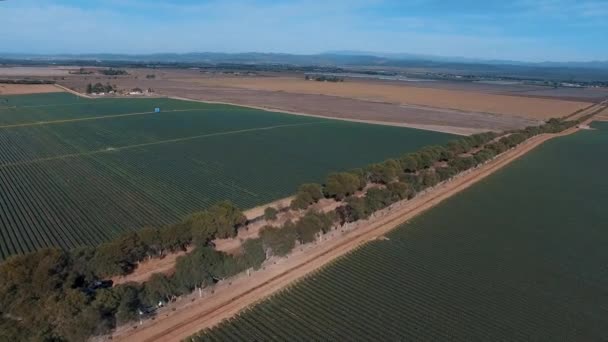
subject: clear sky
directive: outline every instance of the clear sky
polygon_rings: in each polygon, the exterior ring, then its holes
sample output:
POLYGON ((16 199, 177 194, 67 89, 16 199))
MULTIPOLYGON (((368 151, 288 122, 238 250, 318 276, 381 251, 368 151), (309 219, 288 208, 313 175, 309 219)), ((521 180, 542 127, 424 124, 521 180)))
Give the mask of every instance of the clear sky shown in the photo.
POLYGON ((278 52, 311 54, 329 51, 344 50, 426 54, 478 58, 532 61, 563 61, 608 60, 608 0, 410 0, 294 0, 290 1, 272 0, 95 0, 0 0, 0 53, 142 53, 165 52, 278 52))

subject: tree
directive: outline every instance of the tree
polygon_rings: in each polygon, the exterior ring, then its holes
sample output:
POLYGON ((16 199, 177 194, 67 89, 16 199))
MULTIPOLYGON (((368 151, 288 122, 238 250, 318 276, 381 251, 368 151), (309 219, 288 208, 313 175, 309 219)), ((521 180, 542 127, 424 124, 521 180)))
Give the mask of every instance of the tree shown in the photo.
POLYGON ((435 160, 432 153, 430 153, 427 151, 420 151, 411 155, 417 159, 418 169, 423 169, 430 168, 433 164, 435 160))
POLYGON ((175 292, 173 288, 174 285, 172 283, 166 275, 161 273, 155 273, 145 282, 144 287, 144 302, 150 305, 154 305, 160 301, 167 302, 175 292))
POLYGON ((187 246, 191 243, 193 239, 193 235, 192 228, 190 224, 186 222, 181 222, 159 229, 160 241, 161 241, 163 250, 168 250, 172 251, 181 250, 185 250, 187 246))
POLYGON ((95 331, 97 326, 100 322, 100 317, 98 312, 88 307, 89 299, 83 291, 72 289, 66 290, 65 297, 53 304, 53 312, 49 323, 55 332, 66 340, 71 341, 83 341, 95 331))
POLYGON ((223 201, 206 210, 192 215, 185 221, 192 227, 193 235, 199 244, 205 244, 209 241, 216 238, 228 238, 236 236, 237 230, 241 225, 245 224, 247 220, 245 216, 238 207, 234 206, 230 201, 223 201))
POLYGON ((417 158, 416 158, 411 154, 407 154, 400 159, 400 162, 402 169, 406 172, 412 173, 417 171, 418 169, 418 165, 417 158))
POLYGON ((138 314, 137 310, 141 305, 139 294, 141 288, 138 284, 132 283, 126 283, 112 288, 112 292, 116 293, 120 300, 115 315, 117 323, 122 324, 137 318, 138 314))
POLYGON ((199 246, 190 253, 178 258, 176 263, 175 272, 172 281, 175 287, 177 293, 186 293, 196 288, 204 287, 209 285, 232 274, 235 268, 236 262, 233 258, 210 247, 203 247, 199 246))
POLYGON ((370 165, 367 169, 368 177, 371 182, 378 183, 387 184, 394 180, 397 176, 400 171, 401 167, 400 163, 392 159, 390 159, 382 163, 370 165))
POLYGON ((387 190, 391 193, 394 200, 395 201, 406 199, 410 199, 413 194, 413 192, 410 186, 406 183, 398 181, 390 183, 387 186, 387 190))
POLYGON ((163 244, 161 240, 161 234, 159 229, 151 227, 145 227, 136 232, 140 240, 145 247, 148 257, 162 256, 163 252, 163 244))
POLYGON ((317 234, 321 232, 326 233, 331 227, 333 222, 333 218, 327 214, 313 212, 309 212, 298 221, 296 222, 295 227, 296 232, 298 239, 301 243, 308 243, 314 241, 317 234))
POLYGON ((101 289, 95 292, 95 298, 91 305, 94 308, 103 316, 113 318, 118 308, 121 303, 121 298, 118 291, 115 291, 111 289, 101 289))
POLYGON ((450 141, 447 146, 447 149, 452 152, 455 156, 457 156, 470 150, 471 146, 463 139, 459 139, 459 140, 450 141))
POLYGON ((264 211, 264 219, 267 221, 272 221, 277 219, 277 215, 278 211, 273 207, 266 207, 264 211))
POLYGON ((458 172, 457 170, 450 166, 446 166, 448 167, 441 167, 436 169, 436 172, 440 180, 443 181, 449 179, 457 174, 458 172))
POLYGON ((328 197, 333 197, 339 200, 343 199, 347 196, 354 194, 360 187, 360 180, 358 176, 351 173, 343 172, 341 173, 335 173, 328 176, 325 187, 325 192, 328 197))
POLYGON ((101 276, 109 276, 119 274, 129 274, 134 268, 136 263, 144 258, 146 254, 146 247, 141 241, 136 232, 130 232, 112 241, 103 244, 98 247, 92 261, 96 273, 101 276))
POLYGON ((366 204, 365 199, 357 197, 352 196, 347 198, 346 202, 348 208, 346 209, 350 216, 351 221, 346 221, 348 222, 359 221, 357 220, 365 219, 369 217, 370 213, 367 208, 366 204))
POLYGON ((251 268, 258 269, 266 259, 266 255, 263 242, 261 238, 255 239, 248 239, 243 242, 242 247, 242 252, 241 259, 244 265, 244 268, 251 268))
POLYGON ((463 171, 467 170, 475 166, 476 162, 474 158, 472 157, 456 157, 450 162, 450 166, 451 166, 460 172, 463 171))
POLYGON ((322 197, 323 199, 323 194, 321 185, 314 183, 310 183, 308 184, 304 184, 299 187, 294 199, 291 203, 290 207, 295 210, 303 210, 308 208, 312 204, 318 202, 322 197))
POLYGON ((93 93, 93 87, 91 83, 90 82, 87 86, 86 91, 87 94, 89 94, 93 93))
POLYGON ((394 202, 391 192, 387 189, 373 188, 368 190, 364 199, 366 213, 370 214, 378 210, 382 209, 386 207, 394 202))
POLYGON ((292 222, 288 222, 280 228, 276 228, 269 226, 263 227, 260 231, 260 236, 265 250, 270 250, 272 255, 281 256, 287 255, 295 246, 296 234, 295 226, 292 222))
POLYGON ((316 203, 317 202, 324 197, 323 194, 321 185, 316 183, 308 183, 300 186, 298 190, 298 193, 305 193, 309 194, 312 201, 316 203))
POLYGON ((426 187, 431 187, 436 185, 440 180, 438 176, 435 172, 436 171, 429 170, 425 172, 424 171, 422 183, 426 187))

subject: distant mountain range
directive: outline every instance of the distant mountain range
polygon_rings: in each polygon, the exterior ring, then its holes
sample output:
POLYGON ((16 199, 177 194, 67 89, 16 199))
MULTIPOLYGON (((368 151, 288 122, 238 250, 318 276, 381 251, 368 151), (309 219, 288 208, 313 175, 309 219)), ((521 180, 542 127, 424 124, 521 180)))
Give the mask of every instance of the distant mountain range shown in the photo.
POLYGON ((15 59, 54 60, 91 60, 114 61, 153 62, 223 63, 273 63, 303 65, 382 65, 403 64, 403 62, 432 62, 470 64, 505 65, 547 67, 563 67, 586 68, 608 69, 608 61, 562 62, 547 61, 543 62, 526 62, 510 60, 494 60, 458 57, 402 53, 382 53, 362 51, 334 51, 318 54, 306 55, 282 53, 261 53, 257 52, 237 53, 205 52, 179 53, 129 54, 111 54, 107 53, 95 54, 6 54, 0 53, 0 58, 15 59))
POLYGON ((328 52, 328 54, 354 56, 371 56, 380 57, 392 60, 421 60, 441 62, 462 63, 484 64, 495 65, 519 65, 547 67, 565 67, 608 68, 608 60, 604 61, 581 61, 559 62, 552 61, 534 62, 530 62, 511 60, 501 60, 474 58, 447 56, 426 55, 422 54, 398 53, 381 53, 361 51, 342 51, 328 52))
POLYGON ((44 63, 67 63, 71 61, 120 62, 153 64, 158 63, 211 64, 275 64, 301 66, 314 66, 356 68, 371 67, 375 69, 390 68, 425 70, 430 72, 501 77, 516 77, 555 80, 608 81, 608 61, 570 62, 527 62, 503 60, 489 60, 458 57, 449 57, 402 53, 380 53, 357 51, 334 51, 320 54, 304 55, 281 53, 228 53, 206 52, 138 54, 51 54, 47 55, 25 54, 0 54, 0 64, 12 61, 28 61, 44 63))

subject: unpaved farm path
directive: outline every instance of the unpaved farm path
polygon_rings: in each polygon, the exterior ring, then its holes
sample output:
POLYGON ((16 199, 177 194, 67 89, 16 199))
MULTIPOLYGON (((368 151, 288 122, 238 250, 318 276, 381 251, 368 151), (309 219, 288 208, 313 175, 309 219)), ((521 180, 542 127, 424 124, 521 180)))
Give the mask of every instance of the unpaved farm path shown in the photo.
POLYGON ((371 240, 378 238, 414 217, 483 179, 550 139, 571 134, 580 129, 575 127, 558 134, 543 134, 532 138, 513 149, 508 151, 491 161, 477 168, 458 176, 411 200, 398 203, 373 215, 370 219, 356 223, 357 228, 343 233, 335 230, 323 237, 324 241, 296 248, 295 252, 287 258, 270 260, 263 269, 250 275, 241 275, 236 277, 229 283, 219 284, 215 288, 213 294, 207 294, 200 300, 195 295, 181 300, 188 303, 178 302, 173 306, 160 311, 154 321, 148 321, 137 327, 122 327, 113 336, 113 340, 124 341, 180 341, 202 329, 209 328, 234 315, 249 306, 284 288, 297 280, 331 262, 371 240))

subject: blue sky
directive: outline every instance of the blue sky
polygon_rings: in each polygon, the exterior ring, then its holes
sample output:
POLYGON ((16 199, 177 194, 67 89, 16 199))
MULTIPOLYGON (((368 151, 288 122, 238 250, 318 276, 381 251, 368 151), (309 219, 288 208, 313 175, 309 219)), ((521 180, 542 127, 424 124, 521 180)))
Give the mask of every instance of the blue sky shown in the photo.
POLYGON ((292 1, 266 0, 224 0, 200 1, 132 0, 79 1, 73 0, 8 0, 0 3, 0 53, 142 53, 165 52, 279 52, 308 54, 340 50, 352 50, 397 53, 411 53, 480 58, 532 61, 565 61, 608 60, 608 0, 510 0, 506 1, 450 0, 296 0, 292 1))

